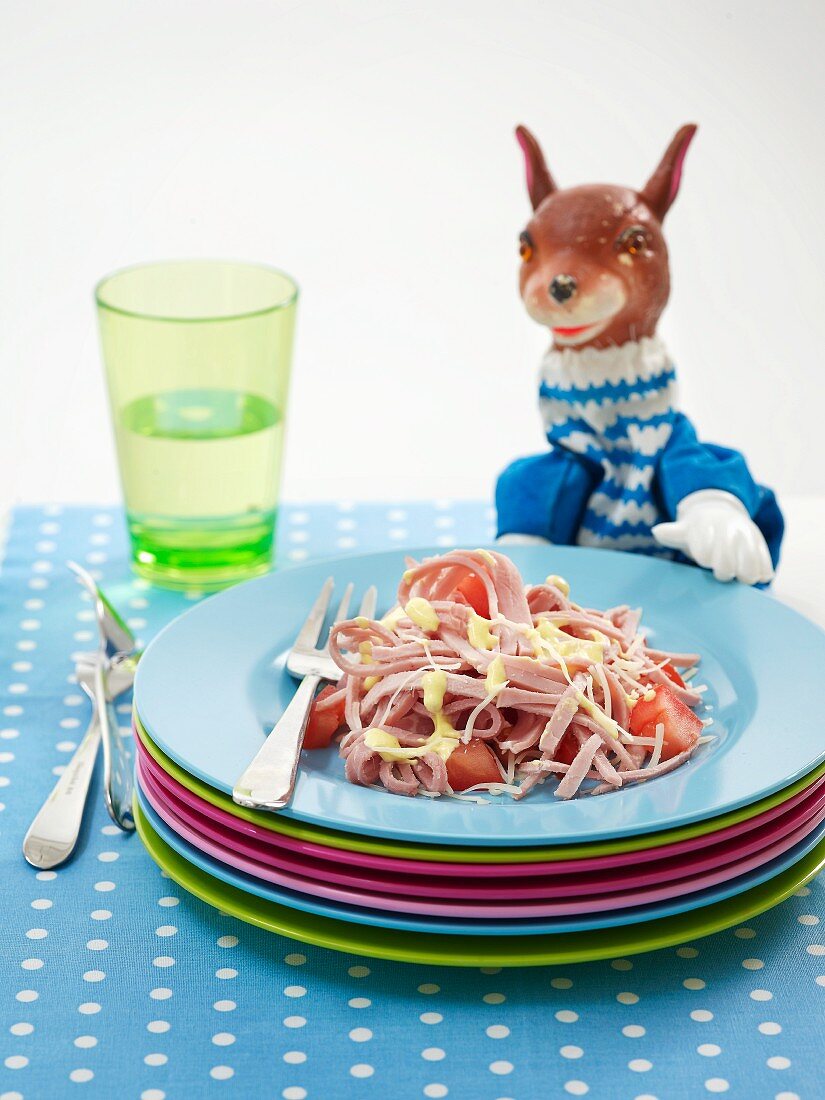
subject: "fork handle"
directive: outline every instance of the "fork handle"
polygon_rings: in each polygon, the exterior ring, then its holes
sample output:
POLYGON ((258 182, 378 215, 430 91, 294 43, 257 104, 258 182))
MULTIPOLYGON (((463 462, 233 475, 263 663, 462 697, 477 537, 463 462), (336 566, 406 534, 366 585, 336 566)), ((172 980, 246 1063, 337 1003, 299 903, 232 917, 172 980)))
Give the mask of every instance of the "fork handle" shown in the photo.
POLYGON ((68 765, 32 822, 23 842, 23 854, 30 864, 41 869, 50 869, 66 861, 74 850, 78 839, 85 805, 100 742, 100 723, 95 709, 87 731, 68 765))
POLYGON ((248 808, 272 810, 281 810, 289 804, 294 788, 298 763, 310 709, 316 689, 323 678, 315 674, 304 677, 293 697, 261 748, 234 787, 233 798, 235 803, 248 808))

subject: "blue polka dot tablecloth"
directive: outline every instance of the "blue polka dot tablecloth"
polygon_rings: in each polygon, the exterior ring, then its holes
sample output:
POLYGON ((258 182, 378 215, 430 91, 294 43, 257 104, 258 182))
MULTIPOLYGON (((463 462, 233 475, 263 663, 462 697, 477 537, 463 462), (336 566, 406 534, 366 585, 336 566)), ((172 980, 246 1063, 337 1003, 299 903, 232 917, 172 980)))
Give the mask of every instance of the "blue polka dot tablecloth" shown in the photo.
MULTIPOLYGON (((722 1094, 746 1100, 816 1100, 825 1096, 825 947, 822 942, 823 882, 818 880, 751 924, 657 953, 562 968, 462 970, 393 964, 332 953, 272 935, 227 917, 184 893, 158 870, 134 835, 126 837, 107 821, 97 776, 78 854, 57 872, 34 872, 19 851, 27 826, 85 729, 89 708, 72 678, 73 654, 94 645, 92 609, 63 563, 73 557, 93 569, 144 642, 188 604, 185 596, 151 588, 130 574, 121 513, 113 510, 27 506, 13 513, 0 583, 0 785, 2 845, 2 1042, 0 1100, 47 1100, 76 1096, 144 1100, 242 1098, 521 1100, 588 1096, 594 1100, 672 1100, 722 1094)), ((491 537, 492 514, 482 503, 285 507, 279 531, 279 560, 285 563, 336 553, 411 544, 477 544, 491 537)))

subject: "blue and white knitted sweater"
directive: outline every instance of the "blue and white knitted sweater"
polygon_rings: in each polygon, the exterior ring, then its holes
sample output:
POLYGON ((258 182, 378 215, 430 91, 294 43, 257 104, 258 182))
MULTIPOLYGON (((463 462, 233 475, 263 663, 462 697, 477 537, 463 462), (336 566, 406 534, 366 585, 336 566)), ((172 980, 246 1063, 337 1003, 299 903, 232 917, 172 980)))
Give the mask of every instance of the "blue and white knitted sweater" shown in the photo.
POLYGON ((650 533, 651 527, 664 519, 653 490, 654 475, 672 432, 678 395, 674 368, 660 339, 645 339, 615 348, 550 350, 541 363, 540 406, 549 443, 583 456, 602 467, 604 477, 588 501, 576 539, 577 544, 674 556, 658 545, 650 533))
POLYGON ((655 541, 650 530, 659 521, 673 520, 680 500, 702 489, 720 489, 738 497, 766 539, 775 565, 778 560, 784 524, 773 492, 754 481, 740 452, 699 440, 689 419, 677 409, 676 371, 659 338, 646 338, 606 349, 550 349, 541 364, 540 405, 550 449, 542 454, 516 460, 502 472, 497 483, 498 534, 536 535, 555 543, 604 547, 666 557, 674 556, 655 541))

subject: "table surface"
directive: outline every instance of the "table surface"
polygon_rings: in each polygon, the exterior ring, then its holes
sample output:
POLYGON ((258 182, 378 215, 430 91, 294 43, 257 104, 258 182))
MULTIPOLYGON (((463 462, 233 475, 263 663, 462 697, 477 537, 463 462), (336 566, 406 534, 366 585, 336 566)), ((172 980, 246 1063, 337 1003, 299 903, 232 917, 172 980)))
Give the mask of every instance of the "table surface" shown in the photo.
MULTIPOLYGON (((456 1100, 533 1100, 537 1097, 585 1096, 610 1100, 666 1100, 721 1093, 750 1100, 811 1100, 822 1095, 822 1032, 825 962, 820 923, 825 895, 821 878, 751 923, 681 947, 632 958, 557 968, 467 971, 377 962, 312 948, 238 923, 185 894, 153 864, 138 842, 107 823, 97 776, 77 857, 56 872, 34 872, 22 859, 19 846, 27 825, 85 728, 89 708, 71 678, 72 654, 93 644, 93 612, 62 564, 72 556, 98 572, 107 591, 144 641, 189 604, 186 596, 151 588, 130 574, 121 514, 113 509, 25 507, 12 514, 0 589, 0 787, 4 900, 1 1100, 28 1100, 77 1095, 155 1100, 252 1096, 297 1099, 446 1097, 456 1100)), ((286 507, 280 520, 279 557, 285 563, 336 553, 434 542, 479 544, 492 536, 492 512, 480 503, 286 507)), ((825 609, 803 584, 789 585, 780 573, 777 594, 825 621, 825 609)), ((798 546, 790 552, 801 578, 814 579, 817 561, 798 546)))

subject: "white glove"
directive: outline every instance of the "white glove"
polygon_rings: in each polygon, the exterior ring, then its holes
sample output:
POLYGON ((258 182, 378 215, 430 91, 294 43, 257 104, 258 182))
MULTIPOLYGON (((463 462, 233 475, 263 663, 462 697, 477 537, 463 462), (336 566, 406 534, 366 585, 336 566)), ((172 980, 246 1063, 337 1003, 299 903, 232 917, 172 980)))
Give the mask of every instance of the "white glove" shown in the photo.
POLYGON ((679 502, 675 521, 657 524, 652 530, 653 537, 663 546, 681 551, 701 566, 712 570, 715 577, 721 581, 738 580, 749 585, 771 581, 774 575, 769 551, 763 535, 751 519, 742 502, 732 494, 720 490, 708 489, 692 493, 679 502))

